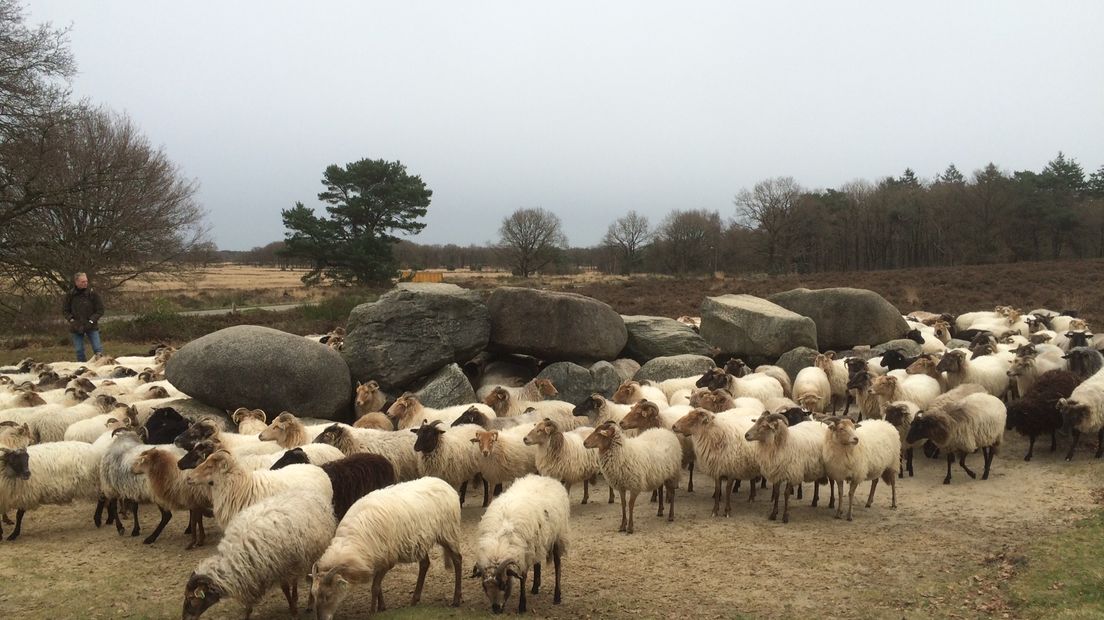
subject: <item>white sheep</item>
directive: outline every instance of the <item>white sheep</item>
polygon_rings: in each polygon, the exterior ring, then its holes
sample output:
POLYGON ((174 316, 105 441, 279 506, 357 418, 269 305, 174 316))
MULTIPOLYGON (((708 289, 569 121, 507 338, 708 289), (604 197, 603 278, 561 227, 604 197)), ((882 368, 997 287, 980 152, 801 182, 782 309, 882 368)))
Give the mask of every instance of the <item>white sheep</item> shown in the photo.
POLYGON ((974 393, 953 402, 949 402, 939 410, 930 409, 917 415, 906 436, 906 443, 913 444, 925 439, 929 440, 947 455, 947 473, 943 484, 949 484, 951 480, 951 469, 955 456, 959 456, 959 464, 971 478, 976 478, 976 474, 965 465, 966 456, 980 449, 984 459, 983 481, 988 479, 993 459, 1000 446, 1005 428, 1006 412, 1004 402, 988 393, 974 393))
POLYGON ((551 478, 535 475, 528 475, 515 481, 513 485, 492 503, 481 519, 478 530, 477 555, 473 574, 482 579, 483 590, 490 602, 494 613, 502 612, 510 596, 514 578, 520 581, 518 614, 527 612, 526 582, 530 567, 533 568, 533 595, 539 592, 542 564, 548 560, 554 562, 555 580, 553 604, 561 603, 561 558, 567 549, 570 532, 570 501, 567 492, 559 482, 551 478))
POLYGON ((672 431, 665 429, 648 429, 635 438, 626 437, 618 426, 611 422, 605 422, 597 427, 584 441, 585 448, 597 448, 599 469, 612 488, 618 490, 621 496, 622 520, 619 530, 629 533, 634 531, 633 516, 636 498, 643 491, 659 490, 657 516, 662 516, 664 511, 663 491, 666 490, 669 505, 667 521, 674 521, 674 492, 680 476, 682 457, 682 450, 678 440, 672 431), (626 507, 626 492, 630 494, 626 507))
POLYGON ((827 481, 822 456, 826 426, 820 422, 811 421, 799 423, 790 428, 786 417, 780 414, 761 415, 745 435, 745 439, 753 444, 753 453, 766 480, 773 485, 772 494, 772 510, 768 517, 771 521, 777 518, 779 494, 784 493, 783 523, 788 523, 789 498, 794 488, 805 482, 814 482, 814 494, 812 506, 816 506, 819 500, 819 485, 827 481))
MULTIPOLYGON (((672 430, 675 423, 693 409, 688 405, 680 405, 667 407, 661 411, 658 405, 646 400, 635 403, 629 413, 619 422, 619 426, 630 437, 636 436, 645 430, 653 428, 672 430)), ((695 464, 695 451, 691 438, 677 434, 682 452, 682 465, 688 469, 689 473, 687 492, 693 492, 693 480, 695 464)))
POLYGON ((294 489, 310 489, 325 497, 322 501, 328 504, 332 501, 332 490, 329 478, 322 469, 314 465, 292 465, 276 471, 266 470, 246 471, 232 453, 220 448, 194 469, 188 471, 185 478, 188 484, 206 484, 210 486, 213 511, 216 522, 225 528, 232 518, 246 508, 265 498, 294 489))
POLYGON ((374 429, 359 429, 335 422, 316 437, 315 442, 328 444, 336 447, 346 455, 363 452, 382 456, 390 461, 395 470, 396 478, 400 481, 409 481, 421 476, 419 460, 414 450, 415 438, 411 433, 403 431, 382 431, 374 429))
POLYGON ((108 413, 101 414, 72 423, 66 429, 63 437, 63 441, 82 441, 86 443, 93 443, 106 429, 119 427, 111 421, 124 422, 128 426, 138 426, 137 418, 128 414, 128 410, 123 405, 119 405, 108 413))
MULTIPOLYGON (((100 471, 100 490, 101 496, 113 502, 118 500, 129 506, 133 513, 133 527, 130 536, 136 536, 140 533, 139 512, 139 504, 155 502, 148 476, 136 474, 133 470, 133 465, 138 458, 149 446, 145 445, 138 433, 127 429, 122 429, 115 432, 101 460, 100 471)), ((159 505, 161 520, 153 533, 144 540, 144 544, 153 544, 171 518, 173 514, 163 506, 159 505)), ((167 449, 172 449, 177 458, 183 456, 184 451, 178 448, 162 446, 167 449)), ((116 528, 120 536, 123 531, 122 518, 116 518, 116 528)))
POLYGON ((452 606, 459 606, 461 599, 460 506, 458 494, 449 484, 437 478, 427 477, 377 490, 356 501, 342 519, 330 544, 312 569, 312 593, 318 620, 330 620, 349 592, 350 584, 372 580, 370 612, 385 611, 382 590, 382 579, 391 568, 401 563, 419 562, 419 575, 412 599, 412 605, 420 600, 425 577, 430 563, 429 555, 433 547, 440 545, 444 551, 445 565, 454 570, 454 589, 452 606))
POLYGON ((631 405, 642 400, 649 400, 660 404, 665 407, 669 404, 667 396, 660 388, 637 381, 633 380, 626 380, 617 388, 612 397, 613 403, 624 405, 631 405))
POLYGON ((707 387, 714 390, 724 389, 735 398, 742 397, 752 397, 764 402, 772 398, 784 397, 786 392, 780 379, 772 375, 777 373, 773 371, 761 373, 757 372, 741 377, 729 374, 723 368, 714 368, 704 374, 696 383, 697 387, 707 387))
MULTIPOLYGON (((597 453, 584 447, 584 437, 592 431, 593 427, 580 427, 572 431, 566 431, 556 422, 547 418, 535 425, 522 441, 527 445, 537 446, 536 459, 536 467, 540 474, 561 481, 569 493, 572 485, 582 482, 584 486, 582 505, 589 502, 589 483, 599 471, 597 453)), ((609 498, 612 504, 612 486, 609 498)))
POLYGON ((830 481, 838 485, 838 502, 835 517, 842 518, 844 485, 845 480, 849 483, 847 520, 851 522, 853 515, 853 499, 858 483, 867 480, 871 481, 870 491, 866 507, 871 507, 879 478, 891 486, 892 492, 891 508, 896 508, 896 480, 900 467, 901 441, 897 429, 885 420, 873 420, 857 423, 845 418, 830 418, 822 453, 825 472, 830 481))
MULTIPOLYGON (((792 396, 792 382, 786 370, 776 365, 760 365, 755 368, 754 374, 763 374, 775 379, 783 389, 783 396, 788 397, 792 396)), ((763 384, 767 386, 769 390, 769 384, 763 384)))
POLYGON ((832 401, 833 392, 830 380, 824 370, 815 366, 800 369, 793 383, 793 390, 794 400, 809 411, 820 413, 825 412, 832 401))
MULTIPOLYGON (((223 449, 234 451, 235 455, 254 454, 272 454, 282 451, 281 447, 275 443, 261 441, 257 435, 245 435, 223 431, 219 422, 205 418, 191 424, 188 429, 174 440, 175 445, 186 450, 190 449, 199 441, 206 439, 217 441, 223 449)), ((143 419, 139 411, 139 420, 143 419)))
POLYGON ((19 537, 24 514, 42 505, 66 504, 76 500, 97 501, 100 495, 99 480, 100 460, 106 445, 78 442, 53 442, 31 445, 21 450, 0 449, 0 513, 6 513, 13 509, 17 510, 15 530, 9 535, 8 540, 14 540, 19 537))
MULTIPOLYGON (((731 497, 733 482, 740 480, 752 481, 761 475, 758 464, 744 435, 754 423, 754 417, 734 412, 719 415, 705 409, 698 408, 691 411, 678 420, 672 429, 676 432, 692 439, 697 467, 715 480, 714 504, 711 516, 717 516, 719 512, 722 479, 726 480, 724 517, 731 515, 731 497)), ((749 501, 754 499, 757 484, 750 484, 751 489, 749 501)))
POLYGON ((1033 356, 1017 356, 1012 362, 1006 373, 1013 383, 1016 395, 1021 397, 1027 394, 1037 381, 1039 376, 1051 370, 1067 370, 1066 362, 1061 355, 1037 354, 1033 356))
POLYGON ((243 407, 239 407, 231 416, 232 420, 238 425, 238 433, 242 435, 257 435, 262 432, 267 428, 267 417, 264 411, 260 409, 250 409, 243 407))
POLYGON ((261 441, 275 441, 281 448, 289 449, 310 444, 325 430, 332 424, 306 425, 293 414, 285 411, 276 416, 263 430, 259 432, 258 437, 261 441))
MULTIPOLYGON (((513 481, 524 476, 537 473, 536 462, 536 447, 524 444, 524 439, 535 425, 531 423, 504 430, 478 431, 473 442, 477 444, 480 454, 478 461, 478 472, 491 488, 513 481)), ((484 508, 489 504, 490 496, 484 496, 484 508)))
MULTIPOLYGON (((570 413, 575 406, 570 403, 559 400, 542 399, 538 400, 530 400, 526 399, 527 394, 519 394, 509 391, 506 387, 498 386, 484 399, 483 404, 491 408, 498 417, 508 417, 520 415, 531 409, 541 414, 570 413)), ((537 379, 538 386, 546 384, 549 391, 540 393, 553 395, 558 394, 548 379, 537 379)))
MULTIPOLYGON (((22 421, 28 423, 40 443, 63 441, 68 427, 75 422, 97 416, 111 411, 115 404, 114 398, 96 397, 74 406, 58 408, 50 405, 39 407, 30 415, 24 416, 22 421)), ((3 413, 11 414, 21 410, 13 409, 3 413)))
MULTIPOLYGON (((435 421, 410 430, 417 438, 413 448, 418 456, 419 470, 423 476, 429 476, 441 478, 460 490, 460 500, 462 504, 465 499, 467 484, 478 472, 482 455, 474 444, 478 442, 477 433, 483 431, 482 427, 471 424, 464 424, 453 427, 442 427, 440 421, 435 421)), ((484 501, 488 495, 488 482, 484 480, 484 501)))
MULTIPOLYGON (((631 409, 632 405, 616 403, 598 393, 594 393, 573 409, 574 416, 585 416, 589 418, 592 426, 596 426, 606 421, 620 422, 631 409)), ((563 428, 562 422, 559 427, 563 428)))
POLYGON ((965 351, 957 349, 946 352, 937 366, 937 370, 946 373, 948 386, 952 388, 964 383, 974 383, 983 386, 990 395, 1002 398, 1008 390, 1009 384, 1009 362, 1003 358, 989 355, 971 359, 965 351))
POLYGON ((249 618, 254 607, 274 583, 280 584, 293 617, 298 615, 298 582, 327 548, 335 532, 336 525, 329 501, 311 489, 296 489, 263 499, 239 513, 227 527, 216 554, 203 560, 188 579, 185 590, 183 619, 194 620, 210 607, 224 598, 235 598, 245 606, 245 617, 249 618))
POLYGON ((814 366, 823 370, 829 382, 831 393, 831 406, 834 413, 838 407, 846 406, 847 398, 847 386, 849 374, 845 359, 835 359, 835 353, 830 351, 823 354, 818 354, 814 359, 814 366))
POLYGON ((471 407, 476 407, 482 413, 488 417, 498 417, 492 408, 482 403, 459 405, 442 409, 429 408, 423 405, 416 394, 407 392, 395 400, 395 401, 385 414, 395 423, 397 429, 404 430, 418 427, 427 422, 440 421, 446 426, 450 425, 471 407))
POLYGON ((924 408, 941 393, 940 383, 935 379, 926 375, 909 375, 903 371, 892 371, 888 374, 875 378, 868 389, 868 394, 878 397, 879 408, 884 408, 885 404, 899 400, 906 400, 916 403, 919 407, 924 408))
POLYGON ((1098 447, 1093 458, 1100 458, 1104 453, 1104 370, 1100 370, 1077 386, 1068 398, 1058 399, 1057 407, 1071 424, 1073 436, 1066 460, 1071 461, 1081 434, 1097 433, 1098 447))

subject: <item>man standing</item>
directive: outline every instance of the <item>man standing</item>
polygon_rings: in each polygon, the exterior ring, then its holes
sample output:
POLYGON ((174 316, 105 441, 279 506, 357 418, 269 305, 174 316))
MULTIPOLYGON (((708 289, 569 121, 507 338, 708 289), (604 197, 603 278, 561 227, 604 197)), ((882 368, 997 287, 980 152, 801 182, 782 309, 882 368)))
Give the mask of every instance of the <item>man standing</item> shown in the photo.
POLYGON ((88 276, 81 272, 74 275, 74 288, 66 294, 63 304, 63 313, 68 321, 74 347, 76 351, 77 361, 86 362, 84 339, 87 335, 95 354, 99 354, 103 352, 98 326, 98 321, 104 313, 104 308, 102 300, 97 292, 89 286, 88 276))

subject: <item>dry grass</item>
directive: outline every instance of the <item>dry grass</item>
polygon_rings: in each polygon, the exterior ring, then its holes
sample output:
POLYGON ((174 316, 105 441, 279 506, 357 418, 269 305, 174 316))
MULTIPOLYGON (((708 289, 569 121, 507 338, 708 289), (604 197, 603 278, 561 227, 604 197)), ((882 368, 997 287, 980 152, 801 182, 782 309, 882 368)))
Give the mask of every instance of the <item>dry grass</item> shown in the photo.
POLYGON ((121 288, 121 292, 152 292, 240 289, 289 289, 304 288, 300 279, 307 271, 302 269, 297 270, 293 269, 283 270, 277 268, 242 266, 230 264, 220 264, 195 270, 180 278, 156 276, 143 281, 130 281, 121 288))

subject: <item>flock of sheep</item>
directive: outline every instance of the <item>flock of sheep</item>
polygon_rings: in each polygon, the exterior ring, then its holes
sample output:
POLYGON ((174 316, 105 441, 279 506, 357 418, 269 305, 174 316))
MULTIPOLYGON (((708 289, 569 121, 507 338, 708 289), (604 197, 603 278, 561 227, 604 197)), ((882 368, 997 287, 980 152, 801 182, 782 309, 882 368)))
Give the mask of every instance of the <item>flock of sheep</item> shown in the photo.
POLYGON ((472 570, 494 611, 501 612, 517 587, 518 611, 526 611, 526 594, 539 592, 542 565, 551 560, 555 571, 554 604, 561 601, 561 561, 570 537, 569 489, 582 484, 584 504, 599 474, 608 486, 610 504, 619 495, 622 517, 618 531, 632 533, 638 495, 652 493, 659 516, 675 519, 675 499, 685 468, 690 492, 696 471, 714 479, 714 516, 731 514, 731 494, 745 483, 752 501, 759 489, 771 486, 771 518, 788 522, 791 498, 811 482, 813 507, 825 482, 836 517, 852 518, 856 487, 870 480, 866 506, 871 507, 879 480, 890 487, 892 508, 897 508, 896 480, 913 472, 913 447, 944 455, 950 484, 954 461, 973 479, 965 459, 980 450, 986 480, 1007 427, 1029 437, 1028 461, 1038 436, 1069 435, 1068 461, 1083 435, 1096 436, 1098 459, 1104 450, 1104 346, 1080 319, 1040 309, 1027 314, 1002 306, 995 311, 952 316, 918 313, 906 317, 923 352, 914 358, 893 350, 877 358, 856 350, 846 357, 825 352, 791 378, 780 366, 749 367, 736 358, 701 375, 651 383, 626 380, 609 398, 597 393, 577 404, 556 400, 556 386, 507 358, 482 363, 476 383, 479 403, 440 409, 425 406, 410 392, 390 400, 373 381, 357 385, 355 425, 324 422, 242 408, 232 413, 236 433, 221 419, 185 417, 169 404, 183 395, 162 378, 172 348, 159 348, 146 357, 96 358, 88 364, 24 362, 0 371, 0 507, 12 541, 21 535, 25 513, 43 505, 83 500, 96 504, 94 519, 140 534, 139 509, 145 503, 158 507, 161 521, 143 542, 154 543, 176 511, 188 511, 189 548, 205 545, 204 518, 213 518, 223 532, 216 553, 200 561, 184 588, 183 618, 196 618, 223 598, 237 599, 249 614, 272 585, 280 584, 293 616, 298 613, 298 583, 308 577, 308 606, 318 618, 332 618, 354 585, 371 581, 371 611, 384 609, 382 579, 399 563, 420 564, 412 604, 420 598, 432 549, 439 545, 455 579, 453 606, 461 600, 460 510, 472 482, 482 485, 483 512, 472 570))

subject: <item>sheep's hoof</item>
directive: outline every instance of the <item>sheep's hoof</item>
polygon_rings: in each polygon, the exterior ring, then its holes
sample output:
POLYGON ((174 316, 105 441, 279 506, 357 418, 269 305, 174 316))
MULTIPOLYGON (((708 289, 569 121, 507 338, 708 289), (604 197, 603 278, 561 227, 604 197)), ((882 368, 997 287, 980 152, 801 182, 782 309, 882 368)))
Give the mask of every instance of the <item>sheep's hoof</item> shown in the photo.
POLYGON ((853 521, 852 515, 849 514, 847 518, 847 522, 848 520, 849 522, 853 521))
POLYGON ((622 524, 619 529, 618 531, 620 532, 624 532, 627 530, 627 526, 623 524, 622 524))
POLYGON ((635 531, 631 528, 629 528, 624 531, 628 534, 633 534, 634 532, 635 531))
POLYGON ((834 515, 835 520, 836 519, 842 519, 842 513, 838 512, 834 515))
POLYGON ((943 484, 948 485, 950 484, 951 480, 949 477, 944 479, 943 484))
POLYGON ((784 514, 782 518, 782 522, 785 524, 786 523, 788 523, 789 519, 788 514, 784 514))
POLYGON ((8 541, 13 541, 18 538, 19 534, 14 532, 5 539, 8 541))
POLYGON ((977 477, 975 473, 973 472, 967 471, 967 473, 971 479, 976 479, 977 477))
POLYGON ((776 520, 777 515, 773 513, 769 515, 768 516, 768 520, 774 521, 775 520, 776 520))
POLYGON ((1029 461, 1032 459, 1032 455, 1029 454, 1024 457, 1024 461, 1029 461))

